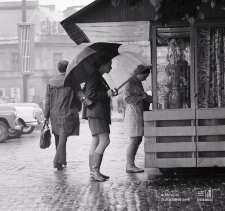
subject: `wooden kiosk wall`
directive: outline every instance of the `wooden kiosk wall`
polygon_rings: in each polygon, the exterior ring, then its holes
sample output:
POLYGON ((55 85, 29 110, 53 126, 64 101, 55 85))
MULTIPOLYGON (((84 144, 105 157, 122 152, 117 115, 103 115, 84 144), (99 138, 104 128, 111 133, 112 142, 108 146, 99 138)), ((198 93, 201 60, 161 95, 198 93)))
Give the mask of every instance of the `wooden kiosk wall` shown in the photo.
POLYGON ((197 81, 196 46, 196 26, 191 26, 190 29, 191 62, 190 73, 190 88, 191 108, 157 110, 157 62, 156 58, 157 54, 156 41, 156 32, 157 26, 152 26, 152 63, 153 69, 152 73, 153 95, 153 111, 148 111, 144 112, 144 130, 145 168, 151 168, 155 167, 160 168, 195 167, 225 167, 225 108, 199 109, 197 106, 197 98, 198 86, 197 81))

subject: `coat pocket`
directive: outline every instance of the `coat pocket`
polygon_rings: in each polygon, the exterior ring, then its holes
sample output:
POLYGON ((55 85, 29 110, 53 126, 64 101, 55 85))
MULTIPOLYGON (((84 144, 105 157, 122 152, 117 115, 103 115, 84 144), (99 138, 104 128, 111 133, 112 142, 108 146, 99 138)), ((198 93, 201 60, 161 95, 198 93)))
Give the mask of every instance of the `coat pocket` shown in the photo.
POLYGON ((78 126, 79 118, 72 114, 68 115, 70 116, 60 117, 58 120, 60 126, 64 131, 64 132, 67 137, 71 135, 73 135, 74 132, 78 126))

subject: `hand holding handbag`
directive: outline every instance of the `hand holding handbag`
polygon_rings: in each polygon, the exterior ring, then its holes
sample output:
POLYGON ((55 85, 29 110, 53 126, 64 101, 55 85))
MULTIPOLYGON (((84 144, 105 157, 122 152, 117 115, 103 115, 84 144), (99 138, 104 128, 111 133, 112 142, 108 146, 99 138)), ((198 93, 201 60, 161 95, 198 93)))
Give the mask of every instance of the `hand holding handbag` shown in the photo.
MULTIPOLYGON (((142 100, 143 108, 144 106, 144 111, 150 111, 149 106, 150 108, 150 103, 152 103, 152 96, 151 96, 146 93, 148 97, 148 101, 147 99, 142 100)), ((146 92, 143 92, 139 86, 135 83, 134 83, 137 88, 139 89, 142 94, 146 92)))
POLYGON ((41 128, 40 141, 40 147, 41 149, 45 149, 49 147, 51 144, 51 135, 49 126, 47 121, 45 121, 42 130, 41 128))

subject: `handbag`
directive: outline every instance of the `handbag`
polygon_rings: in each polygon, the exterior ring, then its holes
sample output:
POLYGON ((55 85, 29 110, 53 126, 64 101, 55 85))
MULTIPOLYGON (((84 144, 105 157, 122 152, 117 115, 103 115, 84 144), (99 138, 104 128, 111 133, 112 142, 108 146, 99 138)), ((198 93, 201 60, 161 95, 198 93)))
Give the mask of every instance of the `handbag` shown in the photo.
MULTIPOLYGON (((142 103, 143 105, 144 111, 152 111, 148 108, 150 107, 150 102, 148 102, 145 98, 143 101, 142 99, 142 103)), ((137 88, 139 89, 142 94, 144 93, 139 86, 135 83, 134 83, 137 88)))
POLYGON ((41 128, 40 141, 40 147, 41 149, 45 149, 49 147, 51 144, 51 135, 49 126, 47 121, 45 121, 42 130, 41 128))
POLYGON ((146 100, 142 100, 143 108, 144 106, 144 111, 150 111, 149 106, 150 108, 150 102, 149 102, 146 100))

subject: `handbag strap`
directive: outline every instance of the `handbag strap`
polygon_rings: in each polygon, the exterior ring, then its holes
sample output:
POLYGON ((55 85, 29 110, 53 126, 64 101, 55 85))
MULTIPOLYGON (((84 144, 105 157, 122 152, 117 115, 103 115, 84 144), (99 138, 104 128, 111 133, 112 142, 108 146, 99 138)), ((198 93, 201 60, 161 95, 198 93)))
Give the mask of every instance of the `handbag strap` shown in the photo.
POLYGON ((48 121, 44 121, 44 124, 42 128, 43 129, 44 129, 46 125, 47 128, 49 128, 49 124, 48 121))

